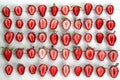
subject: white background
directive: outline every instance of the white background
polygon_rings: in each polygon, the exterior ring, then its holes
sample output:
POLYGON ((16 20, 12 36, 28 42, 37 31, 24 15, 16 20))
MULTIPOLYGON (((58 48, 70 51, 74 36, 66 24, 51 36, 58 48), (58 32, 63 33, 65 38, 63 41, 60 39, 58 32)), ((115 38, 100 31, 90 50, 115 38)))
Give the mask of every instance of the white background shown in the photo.
MULTIPOLYGON (((1 53, 0 58, 0 80, 36 80, 40 79, 47 80, 61 80, 65 79, 66 80, 96 80, 119 80, 120 78, 120 73, 116 79, 114 79, 109 76, 108 69, 110 66, 111 65, 116 63, 111 63, 108 58, 108 57, 102 62, 101 62, 97 59, 96 54, 94 60, 90 61, 86 60, 84 56, 83 54, 81 58, 79 61, 76 61, 72 53, 72 51, 69 57, 66 61, 62 59, 61 54, 60 52, 56 61, 52 61, 48 55, 42 60, 36 55, 34 59, 29 59, 25 53, 21 60, 18 60, 15 56, 13 50, 13 55, 9 63, 4 58, 2 54, 2 49, 0 49, 1 53), (28 70, 29 65, 34 64, 38 66, 43 63, 48 65, 49 68, 51 65, 55 65, 58 66, 59 71, 58 72, 56 76, 54 78, 50 75, 49 70, 46 74, 44 78, 40 77, 38 70, 37 69, 37 73, 35 75, 31 75, 28 70), (73 72, 73 69, 74 67, 79 65, 83 67, 87 64, 92 64, 94 67, 94 71, 90 78, 87 78, 84 74, 84 72, 83 71, 79 77, 78 76, 77 78, 73 72), (107 71, 102 78, 98 78, 95 72, 95 68, 98 66, 102 66, 106 67, 107 71), (70 65, 71 71, 68 77, 65 78, 62 74, 61 69, 61 67, 65 64, 66 64, 70 65), (24 64, 26 68, 25 74, 21 76, 18 74, 16 68, 18 63, 24 64), (10 64, 14 66, 14 70, 11 76, 7 76, 4 71, 4 67, 8 64, 10 64)), ((37 6, 36 7, 41 4, 46 4, 48 8, 54 3, 59 7, 62 5, 70 5, 74 4, 79 5, 83 8, 83 7, 86 2, 91 2, 93 5, 93 9, 97 4, 101 4, 105 7, 103 8, 107 7, 105 6, 111 3, 112 4, 115 6, 115 10, 113 15, 111 17, 113 19, 116 21, 116 28, 111 32, 116 31, 117 39, 115 46, 111 47, 106 43, 105 38, 102 44, 97 44, 95 38, 93 37, 92 43, 86 44, 82 38, 82 40, 79 45, 85 50, 85 49, 87 46, 88 45, 96 49, 97 50, 101 49, 104 50, 108 50, 113 49, 120 50, 119 46, 120 44, 120 37, 119 32, 120 28, 120 4, 119 6, 120 0, 4 0, 0 0, 0 10, 1 10, 3 6, 8 6, 13 11, 14 6, 19 5, 21 5, 24 9, 24 11, 21 17, 16 17, 12 11, 10 17, 13 21, 12 29, 11 27, 10 31, 14 31, 15 35, 17 32, 21 32, 26 36, 28 35, 26 34, 32 30, 27 29, 26 22, 27 20, 31 18, 36 19, 37 23, 41 17, 37 12, 34 16, 30 16, 26 13, 26 9, 29 4, 33 4, 37 6), (21 30, 17 29, 14 24, 15 20, 19 19, 19 18, 24 20, 24 28, 21 30)), ((9 46, 11 48, 16 48, 20 47, 22 48, 24 47, 26 49, 32 47, 30 46, 35 46, 36 50, 37 49, 43 45, 48 48, 52 45, 51 44, 48 37, 46 43, 40 43, 37 41, 34 43, 32 44, 31 45, 25 37, 24 40, 20 45, 14 38, 14 40, 9 46)), ((110 15, 109 17, 104 10, 103 14, 101 16, 97 16, 94 12, 94 9, 88 17, 84 13, 84 11, 81 11, 78 17, 74 17, 71 11, 66 17, 68 17, 72 22, 73 23, 74 19, 73 21, 74 18, 78 19, 79 18, 83 20, 83 19, 87 17, 93 19, 93 21, 99 17, 103 17, 101 18, 105 19, 105 23, 109 18, 110 20, 110 15)), ((5 29, 2 23, 4 19, 3 15, 0 12, 0 23, 1 21, 0 28, 0 46, 8 46, 5 42, 3 36, 7 29, 5 29)), ((91 30, 87 32, 91 32, 94 37, 96 32, 103 32, 106 36, 106 33, 107 31, 105 24, 101 30, 97 30, 94 25, 92 29, 93 30, 91 30)), ((47 18, 48 22, 53 18, 48 10, 44 18, 47 18)), ((61 51, 63 46, 61 43, 60 39, 59 38, 59 43, 55 46, 55 48, 61 51)), ((58 30, 59 37, 61 36, 63 31, 60 25, 59 24, 59 28, 57 28, 57 32, 58 30)), ((78 32, 84 35, 87 31, 85 28, 83 28, 78 32)), ((62 16, 60 11, 56 17, 61 23, 61 18, 62 16)), ((37 36, 37 33, 41 32, 37 25, 35 29, 33 30, 36 34, 37 36)), ((51 32, 49 29, 50 28, 48 28, 43 31, 47 32, 47 36, 49 36, 51 32)), ((75 31, 74 27, 69 29, 71 30, 67 31, 72 34, 73 31, 75 31)), ((67 49, 68 48, 72 50, 72 45, 73 47, 72 41, 67 49)), ((119 57, 116 62, 117 63, 119 63, 120 61, 120 57, 119 57)), ((118 67, 120 68, 120 64, 118 67)))

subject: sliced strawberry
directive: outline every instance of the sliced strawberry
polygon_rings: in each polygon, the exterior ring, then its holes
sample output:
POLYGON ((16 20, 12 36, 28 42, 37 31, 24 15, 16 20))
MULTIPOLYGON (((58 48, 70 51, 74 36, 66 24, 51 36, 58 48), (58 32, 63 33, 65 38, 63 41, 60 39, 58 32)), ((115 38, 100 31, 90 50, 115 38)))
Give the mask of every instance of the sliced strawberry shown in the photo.
POLYGON ((69 13, 70 9, 71 8, 67 5, 65 5, 61 7, 61 11, 63 15, 67 15, 69 13))
POLYGON ((100 5, 96 5, 95 10, 96 14, 101 15, 103 11, 103 6, 99 4, 100 5))
POLYGON ((27 49, 27 53, 28 57, 32 59, 33 58, 34 58, 36 54, 36 50, 34 49, 34 45, 32 48, 27 49))
POLYGON ((106 56, 106 52, 102 50, 100 50, 97 52, 97 56, 100 61, 104 61, 104 60, 106 56))
POLYGON ((70 71, 70 66, 68 65, 63 65, 62 70, 62 72, 65 78, 66 77, 69 75, 70 71))
POLYGON ((22 28, 24 24, 22 20, 21 19, 17 19, 19 20, 16 20, 16 27, 20 29, 22 28))
POLYGON ((5 17, 9 17, 10 15, 10 8, 6 6, 2 8, 2 13, 5 17))
POLYGON ((69 19, 65 18, 62 22, 62 28, 67 31, 68 30, 70 29, 71 25, 71 21, 69 19))
POLYGON ((78 19, 74 21, 74 27, 79 30, 80 30, 82 26, 82 23, 80 19, 78 19))
POLYGON ((95 50, 92 48, 88 47, 85 52, 85 56, 87 60, 93 60, 95 55, 95 50))
POLYGON ((46 5, 39 5, 38 8, 39 14, 43 17, 44 17, 47 9, 46 5))
POLYGON ((18 32, 16 35, 16 39, 18 42, 22 42, 22 41, 24 37, 22 33, 18 32))
POLYGON ((90 43, 92 39, 92 34, 88 33, 86 33, 84 37, 84 40, 88 43, 90 43))
POLYGON ((36 37, 35 33, 31 32, 29 32, 27 36, 29 41, 32 43, 34 43, 36 41, 36 37))
POLYGON ((61 40, 64 46, 68 46, 71 40, 71 35, 68 33, 66 33, 62 35, 61 40))
POLYGON ((12 24, 12 20, 10 18, 6 18, 8 19, 5 19, 3 23, 6 28, 9 29, 11 28, 12 24))
POLYGON ((57 66, 52 65, 49 70, 51 75, 54 77, 55 77, 58 71, 58 70, 57 66))
POLYGON ((47 54, 47 52, 46 48, 42 47, 44 48, 39 48, 38 52, 38 56, 42 59, 44 59, 47 54))
POLYGON ((98 76, 98 77, 102 77, 106 71, 106 69, 102 66, 100 66, 96 68, 96 72, 98 76))
POLYGON ((102 43, 104 37, 103 33, 99 32, 101 33, 97 33, 96 36, 96 40, 98 43, 102 43))
POLYGON ((89 30, 92 28, 93 22, 91 18, 88 18, 84 20, 84 24, 86 29, 89 30))
POLYGON ((21 59, 23 55, 23 48, 18 48, 15 50, 16 56, 18 59, 21 59))
POLYGON ((15 6, 14 11, 14 12, 17 16, 21 16, 23 11, 22 7, 20 6, 15 6))
POLYGON ((90 77, 92 75, 93 71, 93 66, 89 64, 87 64, 87 66, 86 64, 84 68, 84 72, 86 76, 86 77, 90 77))
POLYGON ((58 26, 59 22, 57 19, 53 18, 50 22, 50 28, 51 30, 55 30, 58 26))
POLYGON ((58 42, 58 38, 59 38, 57 33, 52 33, 50 36, 50 40, 52 44, 52 45, 56 45, 58 42))
POLYGON ((57 59, 58 55, 58 50, 52 47, 49 51, 50 58, 54 61, 57 59))
POLYGON ((80 76, 80 75, 82 71, 82 67, 81 66, 77 66, 74 68, 74 72, 76 76, 80 76))
POLYGON ((64 60, 67 60, 69 56, 70 52, 71 51, 67 48, 63 48, 65 49, 62 49, 62 56, 64 60))
POLYGON ((93 7, 91 3, 86 3, 84 6, 84 8, 86 15, 89 15, 93 7))
POLYGON ((38 39, 41 43, 45 42, 47 38, 47 34, 44 32, 40 32, 38 35, 38 39))
POLYGON ((46 28, 48 23, 46 19, 44 18, 43 18, 39 20, 39 28, 41 29, 45 29, 46 28))
POLYGON ((81 40, 82 36, 82 35, 78 33, 74 33, 74 35, 72 37, 74 44, 78 45, 81 40))
POLYGON ((110 4, 111 5, 107 5, 106 10, 106 12, 110 15, 112 15, 114 12, 114 6, 110 4))
POLYGON ((11 75, 13 71, 13 66, 12 65, 8 65, 5 67, 5 71, 7 75, 11 75))
POLYGON ((72 10, 74 15, 77 16, 79 15, 80 11, 80 7, 76 5, 72 8, 72 10))
POLYGON ((9 31, 10 32, 6 32, 4 35, 5 41, 9 44, 13 41, 14 37, 14 33, 9 31))
POLYGON ((106 22, 106 26, 108 30, 113 30, 115 28, 116 24, 114 20, 109 20, 106 22))
POLYGON ((48 69, 48 66, 45 64, 41 64, 39 67, 39 73, 41 77, 44 77, 48 69))
POLYGON ((25 71, 25 66, 23 64, 19 64, 17 67, 17 70, 20 75, 23 75, 25 71))
POLYGON ((28 28, 32 30, 33 29, 34 29, 36 25, 36 21, 33 19, 29 19, 27 22, 27 24, 28 28))
POLYGON ((108 54, 108 56, 111 62, 115 62, 117 60, 118 56, 118 52, 115 50, 111 50, 108 54))
POLYGON ((36 7, 33 5, 29 5, 27 8, 27 10, 30 15, 34 15, 36 11, 36 7))
POLYGON ((34 65, 30 65, 29 67, 29 71, 31 74, 35 74, 36 73, 37 67, 34 65))

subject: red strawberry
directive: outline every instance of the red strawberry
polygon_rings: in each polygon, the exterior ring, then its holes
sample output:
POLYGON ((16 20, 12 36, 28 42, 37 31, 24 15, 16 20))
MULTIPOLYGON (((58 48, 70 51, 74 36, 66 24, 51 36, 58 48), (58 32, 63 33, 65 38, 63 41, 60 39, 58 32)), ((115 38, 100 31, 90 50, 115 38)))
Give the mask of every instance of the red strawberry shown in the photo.
POLYGON ((97 33, 96 36, 96 40, 98 43, 102 43, 104 37, 103 33, 99 32, 101 33, 97 33))
POLYGON ((103 6, 99 4, 100 5, 96 5, 95 10, 96 14, 101 15, 103 11, 103 6))
POLYGON ((27 10, 30 15, 34 15, 36 11, 36 7, 33 5, 29 5, 27 8, 27 10))
POLYGON ((82 50, 80 46, 76 47, 75 47, 73 51, 74 55, 77 61, 78 60, 81 58, 82 54, 82 50))
POLYGON ((68 31, 71 26, 71 21, 69 19, 65 18, 62 22, 62 28, 67 31, 67 29, 68 31))
POLYGON ((95 22, 95 24, 97 29, 101 29, 104 23, 104 22, 102 18, 98 18, 95 22))
POLYGON ((108 43, 110 46, 114 46, 115 43, 117 38, 115 34, 113 33, 108 33, 106 37, 106 39, 108 43))
POLYGON ((34 32, 29 32, 28 35, 28 40, 32 43, 34 43, 36 39, 36 36, 34 32))
POLYGON ((76 76, 80 76, 80 75, 82 71, 82 67, 81 66, 77 66, 74 68, 74 72, 76 76))
POLYGON ((70 52, 71 51, 67 48, 64 48, 62 51, 62 56, 64 60, 67 60, 69 56, 70 52))
POLYGON ((6 47, 3 51, 4 58, 8 61, 10 61, 12 54, 12 50, 6 47))
POLYGON ((87 66, 86 64, 84 68, 84 72, 86 76, 86 77, 90 77, 92 75, 93 71, 93 66, 91 64, 87 64, 87 66))
POLYGON ((57 33, 52 33, 50 36, 50 40, 52 44, 52 45, 56 45, 58 42, 58 38, 59 38, 57 33))
POLYGON ((16 27, 20 29, 22 28, 24 24, 22 20, 21 19, 17 19, 19 20, 16 20, 16 27))
POLYGON ((61 7, 61 11, 63 15, 67 15, 69 13, 70 9, 71 8, 67 5, 65 5, 61 7))
POLYGON ((14 37, 14 33, 9 31, 10 32, 6 32, 4 35, 4 37, 7 43, 9 44, 13 41, 14 37))
POLYGON ((47 27, 47 23, 48 24, 46 19, 44 18, 43 18, 39 20, 39 28, 41 29, 45 29, 47 27))
POLYGON ((12 24, 12 20, 10 18, 6 18, 8 19, 5 19, 3 23, 6 28, 9 29, 11 28, 12 24))
POLYGON ((90 43, 92 39, 92 34, 88 33, 86 33, 84 37, 84 40, 88 43, 90 43))
POLYGON ((9 17, 10 15, 10 8, 6 6, 2 8, 2 13, 5 17, 9 17))
POLYGON ((54 77, 55 77, 58 71, 58 68, 56 66, 52 65, 49 70, 51 75, 54 77))
POLYGON ((82 23, 80 19, 78 19, 74 21, 74 27, 79 30, 80 30, 82 26, 82 23))
POLYGON ((54 61, 57 59, 58 55, 58 50, 52 47, 49 51, 50 58, 54 61))
POLYGON ((5 67, 5 71, 7 75, 11 75, 13 71, 13 66, 12 65, 8 65, 5 67))
POLYGON ((38 52, 38 56, 42 59, 44 59, 47 54, 47 52, 46 48, 42 47, 44 48, 39 48, 38 52))
POLYGON ((111 50, 108 54, 108 56, 111 62, 115 62, 117 60, 118 56, 118 52, 115 50, 111 50))
POLYGON ((18 48, 15 50, 16 56, 19 60, 20 59, 22 58, 24 51, 23 53, 23 48, 18 48))
POLYGON ((113 30, 116 24, 114 20, 109 20, 106 22, 106 26, 108 30, 113 30))
POLYGON ((86 29, 89 30, 92 28, 93 22, 91 18, 87 18, 86 20, 85 18, 84 24, 86 29))
POLYGON ((17 67, 17 70, 20 75, 23 75, 25 71, 25 66, 23 64, 19 64, 17 67))
POLYGON ((34 45, 32 48, 27 49, 27 53, 28 57, 32 59, 33 58, 34 58, 36 54, 36 50, 34 49, 34 45))
POLYGON ((14 12, 17 16, 21 16, 23 11, 22 7, 21 6, 17 6, 14 8, 14 12))
POLYGON ((86 15, 89 15, 93 7, 91 3, 86 3, 84 6, 84 8, 86 15))
POLYGON ((16 39, 18 42, 22 42, 23 38, 23 34, 19 32, 16 34, 16 39))
POLYGON ((38 39, 41 43, 45 42, 47 38, 47 34, 44 32, 40 32, 38 35, 38 39))
POLYGON ((38 9, 39 13, 42 17, 44 17, 47 9, 46 5, 39 5, 38 9))
POLYGON ((51 8, 51 12, 53 16, 56 16, 58 12, 58 8, 55 4, 55 2, 51 8))
POLYGON ((100 61, 104 61, 104 60, 106 56, 106 52, 102 50, 100 50, 97 52, 97 56, 100 61))
POLYGON ((119 69, 118 69, 117 65, 112 65, 109 69, 109 73, 112 78, 116 78, 117 77, 119 73, 119 69))
POLYGON ((74 6, 73 6, 72 10, 74 15, 77 16, 78 16, 80 11, 80 7, 76 5, 74 6))
POLYGON ((34 29, 36 25, 36 21, 33 19, 29 19, 27 22, 27 24, 28 28, 32 30, 33 29, 34 29))
POLYGON ((68 33, 66 33, 62 35, 61 40, 64 46, 68 46, 71 40, 71 35, 68 33))
POLYGON ((62 72, 65 78, 66 77, 69 75, 70 71, 70 66, 68 65, 63 65, 62 70, 62 72))
POLYGON ((107 5, 106 10, 106 12, 110 15, 112 15, 114 11, 114 6, 110 4, 111 5, 107 5))
POLYGON ((29 71, 31 74, 35 74, 36 73, 37 67, 34 65, 30 65, 29 67, 29 71))
POLYGON ((51 30, 55 30, 58 26, 59 22, 57 19, 53 18, 50 22, 50 28, 51 30))
POLYGON ((74 44, 78 45, 81 40, 82 36, 82 35, 78 33, 74 33, 74 35, 72 37, 74 44))
POLYGON ((48 66, 45 64, 41 64, 39 67, 39 74, 42 76, 40 77, 44 77, 48 69, 48 66))
POLYGON ((100 66, 96 68, 96 72, 98 76, 98 77, 102 77, 106 71, 106 69, 102 66, 100 66))
POLYGON ((87 60, 93 60, 95 55, 95 50, 92 48, 88 47, 85 52, 85 56, 87 60))

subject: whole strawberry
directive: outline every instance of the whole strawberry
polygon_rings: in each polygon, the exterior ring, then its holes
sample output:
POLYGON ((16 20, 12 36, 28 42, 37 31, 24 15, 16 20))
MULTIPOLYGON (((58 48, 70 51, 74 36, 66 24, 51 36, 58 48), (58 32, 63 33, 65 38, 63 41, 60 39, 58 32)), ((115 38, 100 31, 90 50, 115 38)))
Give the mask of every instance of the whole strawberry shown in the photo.
POLYGON ((55 4, 55 2, 51 8, 51 12, 53 16, 56 16, 58 12, 58 8, 55 4))
POLYGON ((80 12, 80 6, 75 5, 75 6, 72 7, 73 14, 76 16, 78 16, 80 12))
POLYGON ((81 66, 77 66, 74 68, 74 72, 76 76, 80 76, 80 75, 82 71, 82 67, 81 66))
POLYGON ((49 70, 51 75, 54 77, 55 77, 58 71, 58 70, 57 66, 52 65, 49 70))
POLYGON ((82 54, 82 50, 80 46, 76 47, 75 47, 73 51, 74 55, 77 61, 78 60, 81 58, 82 54))
POLYGON ((10 32, 6 32, 4 35, 5 41, 9 44, 13 41, 14 37, 14 33, 9 31, 10 32))
POLYGON ((95 22, 96 27, 98 30, 101 29, 104 23, 103 19, 101 18, 97 18, 95 22))
POLYGON ((104 36, 104 34, 100 32, 96 34, 96 40, 98 43, 102 43, 104 36))
POLYGON ((84 8, 86 15, 89 15, 93 7, 94 6, 90 3, 86 3, 84 6, 84 8))
POLYGON ((3 53, 4 57, 7 61, 11 61, 10 60, 12 56, 12 50, 7 47, 5 49, 4 47, 3 53))
POLYGON ((52 44, 52 45, 56 45, 58 42, 58 38, 59 38, 57 33, 52 33, 50 36, 50 40, 52 44))

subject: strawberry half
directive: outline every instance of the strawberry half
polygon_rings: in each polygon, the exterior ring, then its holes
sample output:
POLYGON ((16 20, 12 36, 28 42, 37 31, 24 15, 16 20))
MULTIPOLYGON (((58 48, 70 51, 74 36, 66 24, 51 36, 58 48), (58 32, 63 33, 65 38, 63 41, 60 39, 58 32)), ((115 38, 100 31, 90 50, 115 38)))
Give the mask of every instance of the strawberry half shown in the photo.
POLYGON ((96 68, 96 72, 98 76, 98 77, 102 77, 106 71, 106 69, 102 66, 100 66, 96 68))
POLYGON ((86 15, 89 15, 93 7, 91 3, 86 3, 84 6, 84 8, 86 15))
POLYGON ((27 8, 27 10, 30 15, 34 15, 36 11, 36 7, 33 5, 29 5, 27 8))
POLYGON ((116 24, 114 20, 109 20, 106 22, 106 26, 108 30, 113 30, 115 28, 116 24))
POLYGON ((87 60, 93 60, 95 55, 95 50, 92 48, 88 47, 85 52, 85 56, 87 60))
POLYGON ((8 65, 5 67, 5 71, 7 75, 11 75, 13 71, 13 66, 12 65, 8 65))
POLYGON ((50 36, 50 40, 52 44, 52 45, 56 45, 58 42, 58 38, 59 38, 57 33, 52 33, 50 36))
POLYGON ((9 18, 5 19, 3 22, 4 26, 8 29, 10 29, 12 25, 12 20, 9 18))
POLYGON ((71 8, 67 5, 65 5, 61 7, 61 11, 63 15, 67 15, 69 13, 70 9, 71 8))
POLYGON ((32 59, 33 58, 34 58, 36 54, 36 50, 34 49, 34 45, 32 48, 27 49, 27 53, 28 57, 32 59))
POLYGON ((73 6, 72 10, 74 15, 77 16, 79 15, 80 11, 80 7, 76 5, 74 6, 73 6))
POLYGON ((62 28, 67 31, 68 30, 70 29, 71 25, 71 21, 67 18, 65 18, 62 22, 62 28))
POLYGON ((82 36, 82 35, 78 33, 74 33, 74 35, 72 37, 74 44, 78 45, 81 40, 82 36))
POLYGON ((54 61, 57 59, 58 55, 58 50, 53 47, 49 50, 49 52, 50 58, 54 61))
POLYGON ((78 60, 81 58, 82 54, 82 50, 80 46, 76 47, 75 47, 73 51, 74 55, 77 61, 78 60))
POLYGON ((74 72, 76 76, 80 76, 80 75, 82 71, 82 67, 81 66, 77 66, 74 68, 74 72))
POLYGON ((68 46, 71 40, 71 35, 68 33, 66 33, 62 35, 61 40, 64 46, 68 46))
POLYGON ((92 75, 93 71, 93 66, 91 64, 87 64, 87 66, 86 64, 84 68, 84 72, 86 76, 86 77, 90 77, 92 75))
POLYGON ((41 43, 45 42, 47 38, 47 34, 44 32, 40 32, 38 35, 38 39, 41 43))
POLYGON ((98 30, 101 29, 104 23, 103 19, 101 18, 97 18, 95 22, 96 27, 98 30))
POLYGON ((27 36, 29 41, 32 43, 34 43, 36 40, 36 36, 34 32, 29 32, 27 36))
POLYGON ((24 37, 22 33, 18 32, 16 35, 16 39, 18 42, 22 42, 22 41, 24 37))
POLYGON ((39 28, 41 29, 45 29, 46 28, 48 23, 46 19, 44 18, 43 18, 39 20, 39 28))
POLYGON ((22 7, 20 6, 15 6, 14 11, 14 12, 17 16, 21 16, 23 11, 22 7))
POLYGON ((84 24, 86 29, 89 30, 92 28, 93 22, 91 18, 88 18, 84 20, 84 24))
POLYGON ((4 35, 5 41, 9 44, 13 41, 14 37, 14 33, 9 31, 10 32, 6 32, 4 35))
POLYGON ((53 16, 56 16, 58 12, 58 8, 55 4, 55 2, 51 8, 51 12, 53 16))
POLYGON ((66 77, 69 75, 70 71, 70 66, 68 65, 63 65, 62 70, 62 72, 65 78, 66 77))
POLYGON ((31 74, 35 74, 37 69, 36 65, 30 65, 29 67, 29 71, 31 74))
POLYGON ((101 15, 103 11, 103 6, 99 4, 100 5, 96 5, 95 10, 95 11, 97 15, 101 15))
POLYGON ((74 27, 79 30, 80 30, 82 26, 82 23, 80 19, 78 19, 74 21, 74 27))
POLYGON ((17 70, 20 75, 23 75, 25 71, 25 66, 23 64, 19 64, 17 67, 17 70))
POLYGON ((88 43, 90 43, 92 39, 92 34, 88 33, 87 32, 84 36, 84 40, 88 43))
POLYGON ((23 48, 17 48, 15 51, 16 57, 19 59, 21 59, 23 55, 24 51, 23 53, 23 48))
POLYGON ((34 29, 36 25, 36 21, 33 19, 29 19, 27 22, 27 24, 28 28, 32 30, 33 29, 34 29))
POLYGON ((114 11, 114 6, 110 4, 111 5, 107 5, 106 10, 106 12, 110 15, 112 15, 114 11))
POLYGON ((100 61, 104 61, 104 60, 106 56, 106 52, 102 50, 100 50, 97 52, 97 56, 100 61))
POLYGON ((16 21, 16 27, 20 29, 22 28, 24 24, 23 21, 24 20, 19 19, 17 20, 16 21))
POLYGON ((62 56, 64 60, 67 60, 69 56, 70 52, 71 51, 67 48, 63 48, 65 49, 62 49, 62 56))
POLYGON ((2 8, 2 13, 5 17, 9 17, 10 15, 10 8, 6 6, 2 8))
POLYGON ((39 14, 43 17, 44 17, 47 9, 46 5, 39 5, 38 8, 39 14))
POLYGON ((41 77, 44 77, 48 69, 48 66, 45 64, 41 64, 39 67, 39 73, 41 77))
POLYGON ((58 26, 59 22, 57 19, 53 18, 50 22, 50 28, 51 30, 55 30, 58 26))
POLYGON ((57 66, 52 65, 49 70, 51 75, 54 77, 55 77, 58 71, 58 70, 57 66))
POLYGON ((115 62, 117 60, 118 56, 118 52, 115 50, 111 50, 108 54, 109 59, 111 62, 115 62))
POLYGON ((38 52, 38 56, 42 59, 44 59, 47 54, 47 52, 46 48, 42 47, 43 48, 39 48, 38 52))

